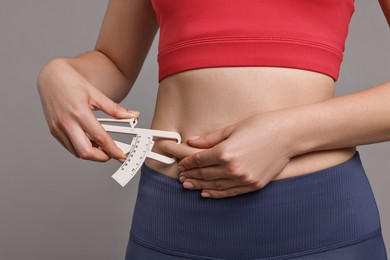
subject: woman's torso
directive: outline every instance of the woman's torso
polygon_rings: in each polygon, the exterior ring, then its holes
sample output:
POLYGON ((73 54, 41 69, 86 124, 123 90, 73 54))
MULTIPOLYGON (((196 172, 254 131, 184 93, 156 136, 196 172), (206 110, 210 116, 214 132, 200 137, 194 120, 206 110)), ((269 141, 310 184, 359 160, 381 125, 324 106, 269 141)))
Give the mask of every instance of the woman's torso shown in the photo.
MULTIPOLYGON (((305 70, 271 67, 220 67, 191 70, 175 74, 163 79, 160 83, 154 117, 151 128, 178 132, 182 137, 183 141, 181 145, 185 146, 188 138, 194 135, 203 135, 228 126, 254 114, 300 105, 318 102, 334 98, 334 80, 327 75, 305 70)), ((312 152, 292 158, 286 167, 275 179, 282 179, 302 175, 339 164, 351 158, 355 152, 355 147, 342 149, 312 152)), ((174 178, 178 178, 177 163, 167 165, 148 158, 145 163, 150 167, 164 174, 174 178)), ((164 143, 169 141, 156 140, 153 151, 168 155, 164 148, 164 143)))

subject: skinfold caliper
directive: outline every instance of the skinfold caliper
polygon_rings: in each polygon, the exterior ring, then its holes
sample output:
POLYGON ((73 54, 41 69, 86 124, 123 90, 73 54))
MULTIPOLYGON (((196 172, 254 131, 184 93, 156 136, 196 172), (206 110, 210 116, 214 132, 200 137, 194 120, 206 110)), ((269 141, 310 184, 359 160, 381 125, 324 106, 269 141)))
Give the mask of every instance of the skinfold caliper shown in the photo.
POLYGON ((129 119, 96 118, 99 122, 116 123, 125 123, 129 126, 122 126, 106 124, 102 124, 103 128, 108 132, 117 133, 128 134, 133 136, 130 144, 125 143, 113 140, 117 146, 128 156, 121 166, 112 176, 119 184, 123 187, 132 179, 141 167, 146 158, 147 157, 168 164, 175 163, 176 159, 172 157, 168 157, 151 151, 154 144, 153 137, 163 138, 176 140, 179 145, 181 142, 181 136, 176 132, 157 130, 150 129, 134 128, 138 122, 137 118, 129 119))

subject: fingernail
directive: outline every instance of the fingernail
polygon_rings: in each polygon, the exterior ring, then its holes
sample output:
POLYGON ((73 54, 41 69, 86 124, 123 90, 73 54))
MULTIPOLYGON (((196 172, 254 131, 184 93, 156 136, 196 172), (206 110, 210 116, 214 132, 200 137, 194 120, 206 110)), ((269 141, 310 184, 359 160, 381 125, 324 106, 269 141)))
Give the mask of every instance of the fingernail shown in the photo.
POLYGON ((119 162, 124 163, 125 161, 125 159, 118 159, 119 162))
POLYGON ((131 114, 137 116, 141 115, 140 114, 140 112, 132 110, 126 110, 131 114))
POLYGON ((186 171, 185 170, 185 168, 180 165, 179 164, 178 169, 180 172, 186 171))
POLYGON ((210 194, 206 192, 202 192, 201 195, 203 198, 209 198, 212 196, 210 194))
POLYGON ((183 185, 184 188, 189 189, 193 189, 194 187, 194 185, 192 183, 188 182, 184 182, 183 185))
POLYGON ((190 136, 188 140, 191 141, 195 141, 201 138, 199 137, 201 136, 191 136, 191 138, 190 136))
POLYGON ((181 176, 179 179, 181 183, 185 183, 183 182, 187 179, 186 178, 185 176, 181 176))
POLYGON ((127 157, 127 155, 123 153, 124 152, 120 149, 119 149, 121 154, 122 154, 120 159, 126 159, 127 157))

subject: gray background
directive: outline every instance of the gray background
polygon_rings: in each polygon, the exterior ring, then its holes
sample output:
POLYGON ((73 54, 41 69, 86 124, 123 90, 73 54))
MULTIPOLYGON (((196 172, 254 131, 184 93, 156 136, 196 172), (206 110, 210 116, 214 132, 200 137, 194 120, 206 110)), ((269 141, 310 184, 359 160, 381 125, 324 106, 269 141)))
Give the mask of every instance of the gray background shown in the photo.
MULTIPOLYGON (((36 0, 32 1, 2 0, 0 4, 0 83, 1 148, 0 165, 0 259, 73 260, 109 260, 123 259, 137 190, 138 177, 123 189, 110 177, 120 164, 114 161, 103 164, 77 159, 60 146, 48 131, 36 89, 36 78, 43 65, 50 59, 57 56, 73 56, 93 48, 96 40, 107 2, 106 0, 60 0, 36 0)), ((356 11, 350 27, 350 32, 340 79, 337 83, 337 94, 340 95, 360 90, 390 80, 390 33, 377 1, 361 1, 356 1, 356 11)), ((389 142, 359 148, 380 209, 385 239, 390 249, 390 210, 388 206, 390 173, 389 142)), ((139 110, 142 114, 141 127, 147 127, 151 120, 157 86, 156 41, 133 90, 122 104, 126 107, 139 110)))

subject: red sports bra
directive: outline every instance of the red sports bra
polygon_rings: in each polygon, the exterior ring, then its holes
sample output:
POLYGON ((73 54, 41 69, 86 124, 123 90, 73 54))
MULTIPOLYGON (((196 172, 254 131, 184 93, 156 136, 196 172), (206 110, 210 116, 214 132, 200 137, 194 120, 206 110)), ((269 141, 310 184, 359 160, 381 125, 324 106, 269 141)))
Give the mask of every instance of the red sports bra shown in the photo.
POLYGON ((339 75, 340 65, 342 61, 345 42, 348 32, 348 26, 354 10, 354 0, 349 0, 151 0, 156 13, 160 27, 160 35, 158 61, 159 65, 159 81, 173 74, 187 70, 210 67, 243 66, 269 66, 295 68, 319 72, 330 76, 336 81, 339 75))

